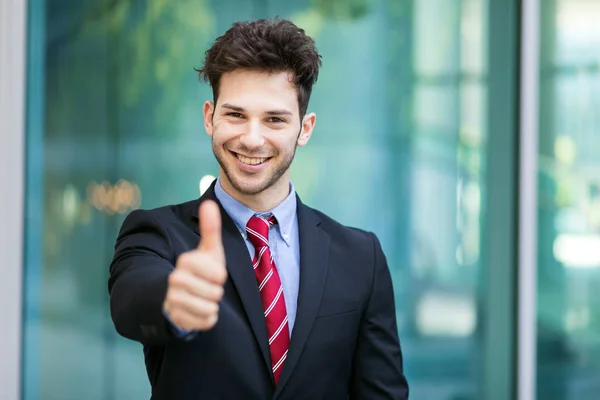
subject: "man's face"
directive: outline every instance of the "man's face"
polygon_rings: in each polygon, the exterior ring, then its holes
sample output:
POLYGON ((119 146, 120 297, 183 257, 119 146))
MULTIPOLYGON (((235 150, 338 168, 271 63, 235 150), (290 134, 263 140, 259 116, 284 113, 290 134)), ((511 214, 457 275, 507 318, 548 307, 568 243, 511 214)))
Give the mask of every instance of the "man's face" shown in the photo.
POLYGON ((211 102, 206 102, 204 106, 205 127, 207 132, 212 138, 212 149, 221 167, 223 183, 242 195, 256 195, 268 189, 280 188, 287 190, 289 178, 289 169, 295 154, 296 146, 302 146, 307 143, 312 133, 316 116, 308 113, 300 122, 297 92, 290 80, 290 75, 285 72, 268 74, 256 71, 239 69, 222 75, 219 88, 219 94, 216 106, 211 102))

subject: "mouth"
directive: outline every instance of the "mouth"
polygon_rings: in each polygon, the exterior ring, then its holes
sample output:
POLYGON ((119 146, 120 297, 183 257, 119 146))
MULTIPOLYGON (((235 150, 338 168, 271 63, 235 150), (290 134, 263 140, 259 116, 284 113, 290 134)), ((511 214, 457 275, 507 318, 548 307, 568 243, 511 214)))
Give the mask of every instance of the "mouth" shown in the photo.
POLYGON ((231 152, 242 164, 250 166, 258 166, 267 162, 272 157, 249 157, 233 152, 231 152))

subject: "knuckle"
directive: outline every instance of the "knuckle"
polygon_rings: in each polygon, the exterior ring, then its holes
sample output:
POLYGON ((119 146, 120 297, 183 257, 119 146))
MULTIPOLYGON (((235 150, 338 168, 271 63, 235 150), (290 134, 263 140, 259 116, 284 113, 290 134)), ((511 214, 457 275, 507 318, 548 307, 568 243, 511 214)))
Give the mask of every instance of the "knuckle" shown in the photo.
POLYGON ((215 298, 219 300, 222 299, 222 298, 224 294, 224 290, 223 286, 217 285, 216 287, 215 285, 214 294, 215 298))
POLYGON ((217 267, 214 272, 215 276, 215 278, 219 283, 224 284, 226 280, 228 275, 225 266, 221 265, 220 264, 218 269, 217 267))
POLYGON ((205 318, 207 318, 218 313, 218 304, 214 302, 207 300, 205 300, 199 305, 198 310, 199 314, 200 314, 205 318))
POLYGON ((168 316, 171 316, 172 314, 172 305, 169 300, 167 296, 163 304, 163 308, 165 312, 168 316))
POLYGON ((167 292, 165 300, 165 307, 171 308, 173 305, 173 300, 174 292, 172 289, 168 289, 167 292))
POLYGON ((183 298, 178 292, 174 291, 170 291, 167 295, 167 300, 171 306, 171 307, 175 309, 179 307, 185 303, 184 299, 183 298))
POLYGON ((196 264, 197 264, 198 254, 194 251, 190 251, 182 253, 181 253, 178 258, 176 264, 176 268, 180 269, 187 270, 193 269, 196 264))
POLYGON ((211 282, 208 282, 204 288, 203 293, 203 297, 210 301, 216 301, 220 300, 222 295, 221 292, 222 291, 222 287, 211 282))
POLYGON ((169 274, 168 278, 168 282, 170 286, 177 286, 181 284, 182 282, 180 271, 175 270, 169 274))
POLYGON ((189 265, 190 253, 188 252, 184 252, 186 253, 181 253, 177 259, 176 264, 176 268, 184 268, 188 263, 189 265))
POLYGON ((215 302, 210 302, 209 305, 208 309, 209 311, 209 315, 217 315, 219 311, 219 304, 215 302))
POLYGON ((180 326, 182 322, 182 318, 180 313, 176 310, 173 310, 169 315, 170 318, 173 323, 180 326))
POLYGON ((200 324, 202 330, 208 330, 214 327, 216 324, 218 320, 218 316, 214 315, 216 316, 209 316, 203 319, 200 324))
POLYGON ((207 319, 209 320, 207 321, 210 328, 214 327, 218 321, 218 315, 215 315, 207 319))

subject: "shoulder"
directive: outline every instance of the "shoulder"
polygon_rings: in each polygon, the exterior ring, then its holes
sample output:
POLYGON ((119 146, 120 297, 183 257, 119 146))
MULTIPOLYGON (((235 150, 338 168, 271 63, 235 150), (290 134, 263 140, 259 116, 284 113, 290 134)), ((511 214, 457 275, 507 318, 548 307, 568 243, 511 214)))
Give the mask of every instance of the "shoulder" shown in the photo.
POLYGON ((380 243, 375 233, 356 227, 346 225, 341 223, 335 219, 320 211, 302 204, 307 213, 312 213, 319 221, 319 227, 329 235, 332 241, 338 245, 346 248, 359 250, 362 252, 366 251, 372 254, 373 251, 380 251, 380 243))
POLYGON ((163 206, 149 209, 142 208, 131 211, 125 218, 117 235, 116 244, 116 249, 129 248, 147 248, 160 253, 171 258, 177 247, 173 243, 191 243, 198 240, 193 228, 198 225, 193 213, 195 207, 197 216, 197 210, 198 200, 182 203, 163 206))
POLYGON ((168 205, 152 208, 142 208, 134 210, 128 214, 124 222, 124 226, 128 223, 147 221, 167 225, 174 222, 188 219, 195 216, 197 217, 197 209, 200 203, 198 199, 181 203, 168 205))
POLYGON ((379 240, 373 232, 343 224, 331 217, 320 211, 308 207, 300 212, 305 214, 303 218, 305 223, 315 221, 319 229, 329 237, 328 250, 328 257, 329 273, 336 277, 336 281, 341 280, 347 288, 351 288, 356 293, 363 293, 364 296, 358 296, 365 299, 370 298, 373 291, 382 288, 381 284, 389 281, 390 275, 386 257, 382 250, 379 240))
POLYGON ((170 248, 174 238, 178 238, 184 235, 188 238, 184 241, 197 240, 194 230, 198 225, 197 215, 199 202, 198 200, 194 200, 183 203, 174 204, 153 208, 143 208, 137 209, 129 213, 123 221, 117 237, 117 244, 126 238, 132 239, 134 237, 142 241, 156 244, 165 243, 170 248))

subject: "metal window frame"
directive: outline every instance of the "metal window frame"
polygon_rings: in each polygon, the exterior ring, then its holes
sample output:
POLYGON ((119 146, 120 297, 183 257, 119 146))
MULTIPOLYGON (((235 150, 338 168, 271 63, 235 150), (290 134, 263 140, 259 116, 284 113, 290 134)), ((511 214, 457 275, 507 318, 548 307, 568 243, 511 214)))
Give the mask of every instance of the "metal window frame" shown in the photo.
POLYGON ((537 296, 537 208, 538 186, 537 174, 538 168, 539 109, 540 33, 540 0, 523 0, 521 6, 522 23, 521 21, 520 103, 519 172, 519 191, 518 278, 518 325, 517 346, 518 350, 517 381, 517 400, 535 400, 536 396, 537 296))
POLYGON ((489 76, 488 109, 489 151, 487 165, 486 223, 485 260, 486 266, 484 306, 486 316, 483 331, 485 362, 483 385, 486 399, 504 399, 535 400, 536 394, 537 236, 537 196, 539 89, 539 34, 540 0, 491 0, 487 2, 489 20, 488 57, 489 76))
POLYGON ((487 68, 488 72, 487 109, 487 144, 485 185, 482 196, 485 212, 483 216, 482 261, 485 266, 482 272, 481 306, 482 310, 481 333, 483 366, 480 392, 486 400, 511 400, 516 398, 517 382, 515 370, 517 365, 518 295, 517 283, 518 275, 518 245, 517 241, 519 209, 518 192, 519 173, 518 167, 519 127, 520 122, 518 105, 520 101, 519 78, 520 8, 520 0, 489 0, 484 3, 486 7, 488 25, 487 32, 487 68))
POLYGON ((2 257, 2 279, 0 279, 0 304, 2 308, 2 330, 0 334, 0 398, 8 400, 21 398, 22 295, 25 179, 25 130, 26 90, 27 6, 26 0, 8 0, 0 2, 0 222, 0 253, 2 257))

